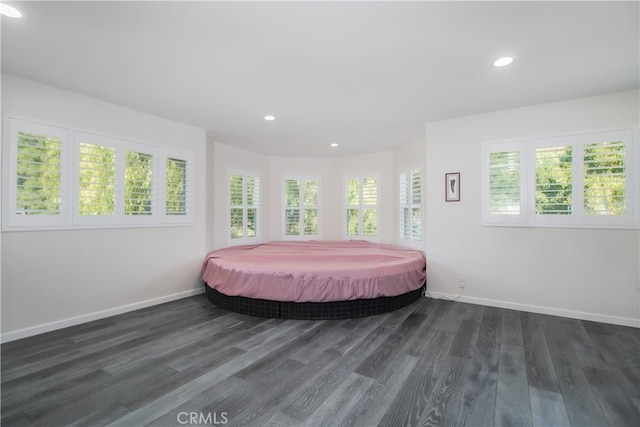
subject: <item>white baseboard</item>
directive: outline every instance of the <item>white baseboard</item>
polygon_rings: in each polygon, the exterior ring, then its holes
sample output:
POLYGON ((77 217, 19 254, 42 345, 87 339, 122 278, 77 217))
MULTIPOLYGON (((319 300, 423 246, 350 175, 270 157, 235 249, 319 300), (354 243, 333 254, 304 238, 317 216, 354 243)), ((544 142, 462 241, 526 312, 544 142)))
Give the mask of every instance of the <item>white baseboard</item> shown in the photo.
POLYGON ((91 313, 81 315, 61 320, 4 333, 0 336, 0 342, 4 343, 72 326, 140 309, 172 301, 204 293, 204 288, 200 288, 155 298, 91 313))
POLYGON ((640 328, 640 319, 614 316, 556 308, 524 304, 505 301, 465 296, 459 296, 455 294, 436 292, 427 290, 427 295, 437 299, 455 300, 461 302, 487 306, 509 309, 548 315, 606 323, 625 326, 640 328))

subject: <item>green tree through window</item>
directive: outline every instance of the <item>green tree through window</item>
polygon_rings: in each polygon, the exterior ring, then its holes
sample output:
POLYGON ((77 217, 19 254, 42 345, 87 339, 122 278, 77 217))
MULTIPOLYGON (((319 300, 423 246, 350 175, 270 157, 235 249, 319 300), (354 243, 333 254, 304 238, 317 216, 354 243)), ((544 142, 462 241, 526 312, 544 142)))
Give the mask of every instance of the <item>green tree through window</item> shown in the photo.
POLYGON ((187 215, 187 161, 173 158, 166 158, 166 192, 165 211, 167 215, 187 215))
POLYGON ((599 143, 586 144, 584 151, 584 207, 586 215, 624 215, 626 211, 626 180, 625 147, 624 141, 608 141, 599 143))
POLYGON ((318 180, 314 179, 286 179, 284 184, 285 202, 285 236, 314 236, 318 235, 318 180))
POLYGON ((79 183, 78 206, 80 215, 114 215, 116 207, 115 197, 115 179, 116 175, 115 166, 115 148, 87 143, 79 143, 79 183))
POLYGON ((564 215, 572 213, 572 194, 573 190, 572 185, 572 156, 573 150, 571 146, 562 146, 558 147, 539 148, 535 150, 536 180, 536 189, 535 210, 536 214, 557 214, 564 215))
POLYGON ((152 208, 153 202, 153 155, 131 151, 127 151, 125 155, 125 184, 124 211, 125 215, 150 215, 154 212, 152 208))
POLYGON ((61 140, 57 138, 18 131, 17 141, 16 213, 24 215, 59 215, 61 208, 61 140))
POLYGON ((259 236, 259 220, 260 190, 258 177, 239 173, 233 173, 229 176, 230 202, 230 214, 229 231, 231 239, 254 238, 259 236))
POLYGON ((358 237, 363 236, 370 237, 374 237, 378 235, 378 177, 365 176, 361 177, 348 178, 346 182, 346 231, 347 237, 358 237))

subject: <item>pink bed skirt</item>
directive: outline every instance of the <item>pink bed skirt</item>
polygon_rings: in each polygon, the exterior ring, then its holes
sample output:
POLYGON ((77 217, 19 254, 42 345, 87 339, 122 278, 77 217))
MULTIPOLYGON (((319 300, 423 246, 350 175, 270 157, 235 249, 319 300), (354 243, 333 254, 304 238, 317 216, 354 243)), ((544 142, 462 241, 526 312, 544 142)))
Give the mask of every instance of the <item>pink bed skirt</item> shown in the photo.
POLYGON ((263 244, 230 247, 214 251, 207 255, 202 270, 202 279, 212 288, 228 296, 239 296, 276 301, 307 302, 321 302, 369 299, 385 296, 397 296, 420 288, 425 282, 426 261, 423 252, 398 246, 351 240, 338 242, 317 241, 299 242, 272 242, 263 244))

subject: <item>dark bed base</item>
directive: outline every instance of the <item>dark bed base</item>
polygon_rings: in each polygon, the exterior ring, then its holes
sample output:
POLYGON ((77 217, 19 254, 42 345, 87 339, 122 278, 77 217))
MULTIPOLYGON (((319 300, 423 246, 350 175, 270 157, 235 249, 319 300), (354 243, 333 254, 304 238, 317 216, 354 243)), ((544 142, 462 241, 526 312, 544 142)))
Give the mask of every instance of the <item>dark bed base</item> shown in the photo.
POLYGON ((219 292, 205 284, 206 293, 210 302, 221 308, 238 313, 256 316, 274 318, 317 320, 353 318, 374 315, 392 311, 406 306, 414 302, 422 295, 424 287, 398 296, 390 297, 381 297, 373 299, 366 299, 318 303, 314 302, 297 303, 293 302, 282 302, 236 296, 228 296, 219 292))

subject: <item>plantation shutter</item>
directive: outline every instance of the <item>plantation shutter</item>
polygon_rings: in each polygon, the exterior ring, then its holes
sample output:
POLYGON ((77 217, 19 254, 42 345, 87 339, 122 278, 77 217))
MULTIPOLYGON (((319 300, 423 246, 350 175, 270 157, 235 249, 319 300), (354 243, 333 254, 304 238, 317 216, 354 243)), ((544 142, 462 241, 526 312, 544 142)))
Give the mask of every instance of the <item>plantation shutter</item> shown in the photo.
POLYGON ((190 190, 190 186, 188 170, 189 163, 185 160, 170 157, 166 159, 166 168, 165 172, 166 176, 165 191, 165 214, 171 216, 185 216, 189 213, 190 207, 188 203, 188 194, 190 190))
POLYGON ((535 149, 535 213, 538 215, 570 215, 573 211, 573 179, 572 175, 573 161, 573 147, 570 145, 563 146, 541 147, 535 149))
POLYGON ((513 225, 543 227, 600 228, 618 228, 637 227, 638 219, 634 212, 638 207, 637 192, 639 182, 634 137, 637 130, 631 129, 616 130, 544 137, 527 140, 484 143, 484 150, 483 225, 513 225))
POLYGON ((361 176, 363 177, 349 178, 345 179, 346 185, 345 197, 346 211, 346 232, 348 237, 355 237, 359 236, 374 237, 378 236, 378 178, 374 176, 361 176))
POLYGON ((412 169, 411 172, 411 240, 418 241, 416 240, 421 240, 422 236, 421 227, 421 186, 422 182, 420 169, 412 169))
POLYGON ((78 193, 78 214, 86 216, 112 216, 116 214, 116 148, 91 143, 81 142, 78 147, 78 178, 79 182, 78 193))
POLYGON ((258 176, 238 172, 234 172, 229 175, 230 213, 230 238, 239 241, 239 239, 254 239, 259 237, 260 231, 259 217, 260 201, 260 180, 258 176))
POLYGON ((584 168, 584 215, 626 215, 626 184, 627 180, 626 173, 625 142, 621 141, 608 141, 585 144, 583 164, 584 168))
POLYGON ((318 180, 312 179, 314 180, 304 179, 303 193, 304 203, 303 226, 303 234, 306 236, 318 236, 318 187, 319 185, 318 180))
POLYGON ((17 135, 17 148, 16 197, 16 215, 39 215, 48 216, 61 215, 61 139, 57 137, 20 131, 17 135))
POLYGON ((240 174, 230 174, 230 239, 236 239, 244 237, 244 177, 240 174))
POLYGON ((377 236, 377 222, 378 187, 378 180, 374 177, 363 177, 362 192, 362 228, 364 236, 377 236))
POLYGON ((400 173, 399 180, 399 196, 400 202, 399 206, 400 210, 399 214, 400 222, 400 230, 399 228, 400 239, 408 240, 410 236, 411 214, 409 183, 409 171, 400 173))
POLYGON ((360 192, 361 184, 360 179, 356 178, 351 178, 346 181, 345 201, 346 205, 346 232, 347 236, 359 236, 361 232, 360 219, 360 198, 361 190, 360 192))
POLYGON ((400 226, 399 235, 401 240, 411 240, 416 241, 421 240, 421 173, 420 168, 412 168, 400 173, 399 178, 399 204, 400 210, 399 214, 400 222, 400 226))
POLYGON ((520 196, 520 151, 502 151, 500 152, 491 152, 489 158, 489 213, 496 215, 519 215, 521 203, 520 196))
POLYGON ((300 182, 296 179, 285 179, 285 236, 296 236, 300 234, 300 182))
POLYGON ((301 177, 299 178, 285 178, 284 183, 284 193, 285 197, 284 206, 284 235, 289 237, 300 236, 318 236, 318 195, 319 181, 316 179, 306 179, 301 177))
POLYGON ((17 230, 30 227, 57 227, 66 225, 67 199, 68 192, 65 187, 67 172, 68 131, 62 128, 18 119, 8 118, 8 150, 7 187, 5 203, 3 210, 3 227, 17 230))
POLYGON ((259 216, 260 194, 260 187, 259 178, 254 176, 245 176, 246 188, 246 230, 245 237, 251 238, 259 236, 259 216))
POLYGON ((124 205, 124 212, 125 216, 145 216, 153 214, 153 197, 154 193, 153 182, 153 155, 141 152, 127 150, 125 153, 125 172, 124 205))

